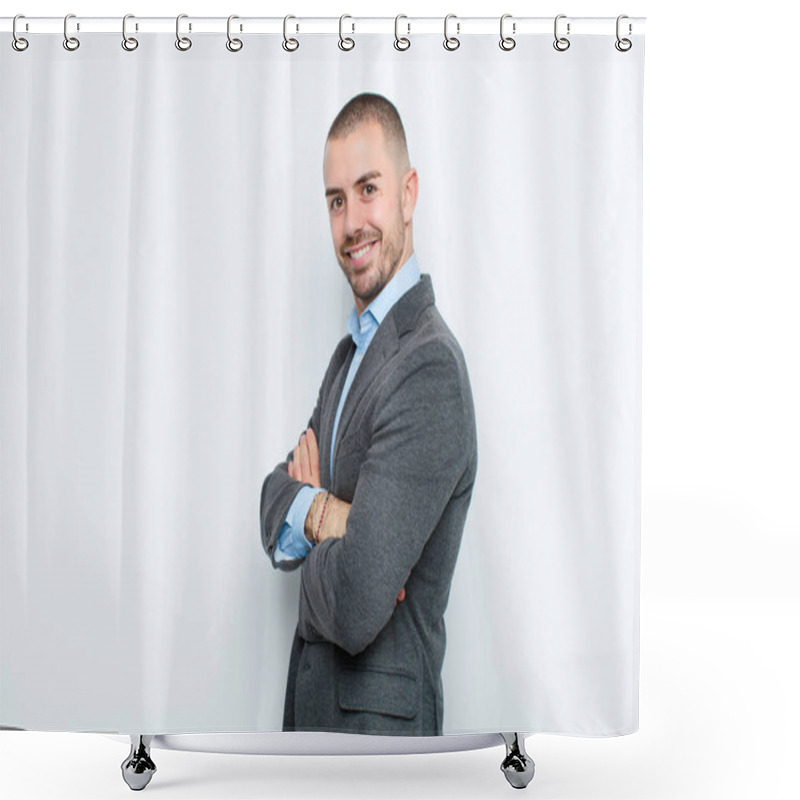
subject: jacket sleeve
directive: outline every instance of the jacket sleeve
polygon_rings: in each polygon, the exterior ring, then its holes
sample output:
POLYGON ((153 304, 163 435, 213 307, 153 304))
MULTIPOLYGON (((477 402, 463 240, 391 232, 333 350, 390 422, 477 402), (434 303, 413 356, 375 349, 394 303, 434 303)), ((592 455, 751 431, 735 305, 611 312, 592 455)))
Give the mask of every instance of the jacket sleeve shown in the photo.
MULTIPOLYGON (((298 568, 307 556, 294 558, 290 557, 281 558, 281 551, 279 547, 279 536, 293 502, 303 487, 311 484, 299 482, 290 477, 288 473, 288 464, 293 458, 293 448, 284 461, 280 462, 265 479, 262 486, 260 504, 260 524, 262 545, 274 567, 287 571, 298 568)), ((308 424, 319 438, 318 405, 308 424)))
POLYGON ((372 642, 392 617, 397 595, 405 583, 472 458, 474 450, 474 418, 465 400, 467 378, 454 354, 445 343, 433 341, 413 352, 398 379, 387 382, 383 387, 368 449, 360 470, 344 537, 324 540, 306 556, 301 579, 298 631, 308 641, 329 640, 355 656, 372 642))

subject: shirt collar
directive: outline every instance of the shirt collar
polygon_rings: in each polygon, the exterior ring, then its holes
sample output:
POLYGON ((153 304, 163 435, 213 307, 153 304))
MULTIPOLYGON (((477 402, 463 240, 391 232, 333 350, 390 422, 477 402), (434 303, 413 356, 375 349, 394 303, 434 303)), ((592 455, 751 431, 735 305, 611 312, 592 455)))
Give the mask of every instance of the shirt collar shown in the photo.
POLYGON ((351 309, 347 322, 347 329, 357 346, 359 347, 372 330, 380 325, 392 307, 420 278, 420 271, 415 252, 413 253, 365 310, 359 316, 355 307, 351 309))

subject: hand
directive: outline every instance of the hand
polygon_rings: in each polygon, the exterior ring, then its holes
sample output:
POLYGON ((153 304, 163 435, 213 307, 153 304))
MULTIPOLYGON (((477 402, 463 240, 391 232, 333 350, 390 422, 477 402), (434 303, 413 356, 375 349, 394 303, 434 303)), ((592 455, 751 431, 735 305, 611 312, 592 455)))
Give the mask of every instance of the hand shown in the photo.
POLYGON ((395 604, 395 608, 397 604, 396 603, 401 602, 405 599, 406 593, 405 587, 403 587, 400 591, 396 599, 395 604))
POLYGON ((299 444, 294 448, 293 459, 288 465, 288 473, 291 478, 300 482, 310 484, 317 488, 321 488, 318 445, 313 431, 310 427, 301 435, 299 444))

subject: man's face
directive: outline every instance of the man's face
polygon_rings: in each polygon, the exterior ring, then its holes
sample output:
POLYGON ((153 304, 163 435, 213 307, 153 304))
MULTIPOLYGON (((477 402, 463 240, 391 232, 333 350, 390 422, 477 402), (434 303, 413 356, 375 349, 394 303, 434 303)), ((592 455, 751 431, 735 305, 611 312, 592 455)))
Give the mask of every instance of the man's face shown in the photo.
POLYGON ((367 122, 344 138, 329 140, 326 144, 323 169, 327 203, 335 253, 338 261, 352 289, 358 313, 362 312, 389 281, 410 253, 410 238, 406 231, 406 214, 410 220, 413 204, 403 209, 403 196, 409 172, 400 175, 394 154, 387 148, 382 128, 378 123, 367 122))

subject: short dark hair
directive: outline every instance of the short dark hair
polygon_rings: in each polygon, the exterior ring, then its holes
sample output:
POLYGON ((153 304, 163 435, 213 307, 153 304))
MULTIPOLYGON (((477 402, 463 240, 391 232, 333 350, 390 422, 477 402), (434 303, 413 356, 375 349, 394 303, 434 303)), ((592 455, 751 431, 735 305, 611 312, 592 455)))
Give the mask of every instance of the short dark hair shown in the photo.
POLYGON ((329 130, 327 140, 344 138, 365 123, 376 122, 381 126, 388 145, 393 146, 403 166, 408 167, 408 151, 405 133, 401 119, 396 108, 387 98, 378 94, 365 92, 351 98, 338 113, 329 130))

